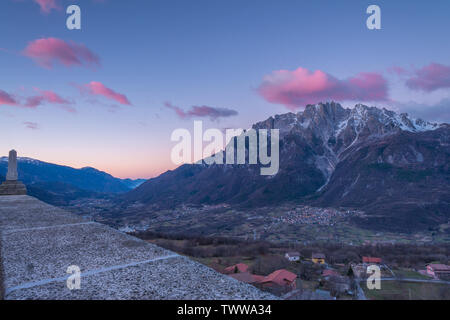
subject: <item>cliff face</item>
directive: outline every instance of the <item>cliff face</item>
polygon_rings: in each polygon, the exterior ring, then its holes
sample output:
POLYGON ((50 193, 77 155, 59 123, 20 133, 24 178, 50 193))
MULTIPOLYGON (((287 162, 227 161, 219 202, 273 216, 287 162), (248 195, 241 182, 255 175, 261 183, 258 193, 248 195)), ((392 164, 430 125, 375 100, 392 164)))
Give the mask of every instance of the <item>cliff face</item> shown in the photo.
POLYGON ((270 299, 274 297, 246 284, 237 281, 179 255, 97 223, 83 220, 79 217, 46 204, 28 196, 1 196, 0 201, 0 229, 3 254, 5 299, 173 299, 177 300, 190 299, 194 300, 211 299, 270 299), (70 266, 77 268, 81 271, 80 290, 69 290, 67 286, 67 271, 70 266))
POLYGON ((374 142, 368 142, 360 144, 349 150, 336 167, 328 183, 315 201, 315 204, 325 206, 362 208, 367 214, 367 218, 354 220, 357 224, 374 229, 413 231, 436 227, 440 224, 446 224, 450 216, 450 138, 449 129, 441 128, 436 130, 417 133, 406 132, 402 131, 374 142))

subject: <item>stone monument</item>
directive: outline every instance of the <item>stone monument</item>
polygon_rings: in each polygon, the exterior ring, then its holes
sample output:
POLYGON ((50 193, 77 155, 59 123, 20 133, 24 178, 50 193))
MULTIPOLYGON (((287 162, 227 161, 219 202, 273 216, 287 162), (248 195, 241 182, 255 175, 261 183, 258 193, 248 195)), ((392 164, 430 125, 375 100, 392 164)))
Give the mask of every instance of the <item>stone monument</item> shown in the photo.
POLYGON ((5 183, 4 181, 0 186, 0 196, 5 195, 26 195, 27 191, 25 186, 22 182, 18 181, 17 162, 17 153, 14 149, 9 152, 8 166, 8 170, 5 183))

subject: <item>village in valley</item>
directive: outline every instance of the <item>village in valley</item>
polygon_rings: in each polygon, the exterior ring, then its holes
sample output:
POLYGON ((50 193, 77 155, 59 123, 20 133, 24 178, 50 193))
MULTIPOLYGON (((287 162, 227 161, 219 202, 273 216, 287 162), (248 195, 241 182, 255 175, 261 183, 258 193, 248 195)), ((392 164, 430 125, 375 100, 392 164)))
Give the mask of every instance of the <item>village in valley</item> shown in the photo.
POLYGON ((288 211, 284 214, 278 217, 273 218, 274 222, 277 222, 289 224, 314 224, 326 226, 332 226, 339 222, 354 216, 362 216, 363 212, 355 210, 343 209, 341 210, 333 208, 320 208, 307 206, 303 205, 300 205, 288 211))
POLYGON ((321 208, 295 204, 285 204, 275 207, 242 210, 226 204, 212 205, 183 205, 175 209, 145 208, 138 204, 124 209, 121 216, 110 213, 111 205, 108 200, 100 200, 90 203, 73 203, 69 210, 76 212, 92 212, 85 217, 111 225, 123 232, 135 235, 143 239, 196 260, 238 281, 244 282, 285 299, 313 300, 372 299, 450 299, 450 275, 448 235, 444 227, 442 233, 399 234, 355 228, 346 222, 355 217, 364 217, 364 212, 347 208, 321 208), (381 290, 370 290, 367 286, 367 268, 372 265, 379 266, 381 273, 381 290))
POLYGON ((167 234, 186 234, 217 237, 216 236, 247 240, 259 240, 277 242, 288 242, 303 243, 326 242, 345 243, 354 245, 365 244, 369 245, 380 244, 413 243, 450 243, 449 231, 450 224, 444 225, 438 230, 425 230, 415 233, 382 232, 358 227, 351 222, 352 219, 365 217, 365 212, 349 208, 323 208, 294 203, 286 203, 273 207, 249 208, 242 208, 223 203, 215 205, 204 205, 184 204, 174 208, 149 207, 139 203, 124 207, 117 208, 116 204, 106 197, 105 199, 81 199, 72 201, 63 208, 78 215, 109 225, 124 232, 143 232, 148 231, 167 234))
MULTIPOLYGON (((325 254, 319 253, 313 253, 310 259, 301 257, 299 252, 287 252, 284 257, 291 263, 302 264, 309 264, 315 272, 316 277, 310 280, 308 285, 303 284, 302 276, 285 269, 279 269, 265 276, 251 273, 250 268, 247 264, 241 263, 227 267, 222 272, 239 281, 251 284, 261 289, 266 290, 288 300, 325 300, 348 299, 374 299, 379 298, 378 293, 372 294, 373 290, 367 285, 367 281, 371 282, 369 278, 372 274, 368 272, 368 268, 374 266, 380 268, 383 284, 396 282, 398 284, 407 284, 408 294, 411 294, 411 283, 414 290, 415 299, 426 298, 420 296, 420 285, 427 284, 441 286, 441 298, 450 299, 449 293, 450 277, 450 265, 438 264, 428 264, 424 270, 412 271, 396 275, 394 271, 390 269, 388 265, 384 264, 382 258, 376 257, 363 257, 359 263, 352 263, 348 266, 342 264, 328 265, 325 254)), ((381 293, 381 297, 393 299, 402 297, 402 292, 388 289, 387 292, 381 293)))
POLYGON ((450 299, 450 266, 447 259, 450 247, 446 245, 375 244, 367 244, 359 246, 350 246, 329 243, 325 244, 296 245, 247 240, 243 241, 223 238, 166 235, 149 232, 139 232, 134 234, 150 242, 187 256, 204 264, 238 281, 249 284, 287 300, 366 300, 450 299), (380 289, 374 289, 370 286, 375 275, 372 270, 375 266, 380 272, 380 289))

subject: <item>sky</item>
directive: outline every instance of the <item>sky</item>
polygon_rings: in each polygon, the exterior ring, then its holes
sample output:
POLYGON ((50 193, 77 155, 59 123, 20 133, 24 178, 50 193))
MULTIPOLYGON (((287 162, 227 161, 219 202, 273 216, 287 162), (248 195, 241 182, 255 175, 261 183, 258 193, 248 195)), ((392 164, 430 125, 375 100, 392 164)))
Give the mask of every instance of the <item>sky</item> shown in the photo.
POLYGON ((361 103, 383 107, 433 121, 450 122, 450 40, 449 1, 380 1, 223 0, 1 0, 0 5, 0 155, 6 155, 13 147, 22 156, 75 167, 91 166, 122 178, 149 178, 176 167, 170 157, 172 147, 171 134, 177 127, 192 130, 194 120, 202 120, 205 128, 245 128, 276 114, 302 111, 306 104, 334 100, 348 107, 361 103), (69 30, 66 26, 66 7, 76 3, 81 9, 81 30, 69 30), (381 30, 369 30, 366 25, 368 5, 377 4, 381 10, 381 30))

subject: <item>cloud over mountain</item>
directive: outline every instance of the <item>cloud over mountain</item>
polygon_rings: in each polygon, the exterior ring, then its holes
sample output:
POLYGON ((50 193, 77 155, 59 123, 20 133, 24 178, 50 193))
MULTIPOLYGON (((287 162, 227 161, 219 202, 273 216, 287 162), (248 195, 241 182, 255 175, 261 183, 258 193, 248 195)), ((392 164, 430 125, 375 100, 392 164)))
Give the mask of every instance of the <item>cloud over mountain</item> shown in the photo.
POLYGON ((406 81, 406 85, 411 89, 415 90, 419 90, 429 92, 444 88, 450 88, 450 67, 440 64, 436 63, 432 63, 424 67, 415 71, 413 76, 412 76, 406 81))
POLYGON ((316 103, 318 101, 332 100, 371 101, 386 101, 388 98, 388 87, 386 79, 380 74, 367 72, 359 73, 356 76, 341 80, 320 70, 312 71, 300 67, 294 71, 286 70, 277 70, 264 77, 263 81, 257 90, 263 98, 269 102, 273 103, 282 104, 291 110, 295 110, 308 104, 316 103))
POLYGON ((398 104, 397 109, 401 112, 407 113, 413 116, 413 117, 420 118, 432 121, 450 123, 450 99, 446 98, 448 99, 443 99, 437 103, 433 104, 424 104, 412 102, 398 104))

